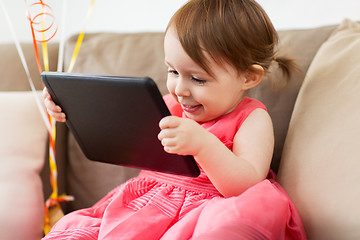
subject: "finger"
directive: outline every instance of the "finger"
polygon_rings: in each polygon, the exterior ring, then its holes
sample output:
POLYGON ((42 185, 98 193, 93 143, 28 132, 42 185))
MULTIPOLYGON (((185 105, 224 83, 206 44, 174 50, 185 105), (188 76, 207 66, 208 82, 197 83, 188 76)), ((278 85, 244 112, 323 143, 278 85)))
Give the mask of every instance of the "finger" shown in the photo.
POLYGON ((172 154, 184 155, 186 155, 178 151, 177 147, 171 147, 167 146, 163 148, 165 152, 172 154))
POLYGON ((164 130, 163 130, 159 132, 158 136, 158 140, 162 141, 163 138, 164 140, 165 136, 164 130))
POLYGON ((180 122, 179 119, 181 118, 174 116, 169 116, 162 118, 159 123, 159 125, 160 129, 173 128, 177 127, 178 126, 180 122))
POLYGON ((45 100, 46 97, 47 99, 47 96, 48 92, 46 88, 43 88, 42 92, 45 100))
POLYGON ((165 147, 175 147, 176 145, 176 141, 172 140, 174 139, 169 138, 165 138, 161 140, 161 144, 165 147))
POLYGON ((51 96, 48 91, 46 87, 43 89, 43 93, 44 99, 47 99, 52 100, 51 96))
POLYGON ((175 131, 169 128, 164 128, 166 129, 161 130, 159 134, 158 133, 158 138, 160 141, 165 138, 174 138, 176 135, 175 131))
POLYGON ((174 153, 176 153, 172 150, 173 149, 169 147, 165 147, 163 148, 165 152, 173 154, 174 153))
POLYGON ((61 107, 55 104, 52 100, 46 99, 45 100, 45 105, 49 112, 50 111, 56 113, 61 113, 62 111, 61 107))
POLYGON ((177 146, 163 146, 164 151, 168 153, 175 154, 177 154, 176 147, 177 146))
POLYGON ((66 120, 66 116, 65 114, 61 112, 59 113, 48 111, 48 112, 56 121, 61 122, 65 122, 66 120))

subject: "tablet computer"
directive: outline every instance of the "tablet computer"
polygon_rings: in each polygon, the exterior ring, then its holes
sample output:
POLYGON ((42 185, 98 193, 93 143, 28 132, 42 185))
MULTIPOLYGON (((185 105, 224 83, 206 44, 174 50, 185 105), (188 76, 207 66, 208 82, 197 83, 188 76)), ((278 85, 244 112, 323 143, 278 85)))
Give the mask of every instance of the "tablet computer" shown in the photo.
POLYGON ((40 77, 48 90, 54 102, 60 106, 67 117, 66 124, 73 134, 85 156, 90 160, 150 170, 193 177, 199 176, 200 171, 193 157, 166 153, 157 137, 160 130, 159 121, 170 113, 155 82, 148 77, 107 76, 53 72, 43 72, 40 77))

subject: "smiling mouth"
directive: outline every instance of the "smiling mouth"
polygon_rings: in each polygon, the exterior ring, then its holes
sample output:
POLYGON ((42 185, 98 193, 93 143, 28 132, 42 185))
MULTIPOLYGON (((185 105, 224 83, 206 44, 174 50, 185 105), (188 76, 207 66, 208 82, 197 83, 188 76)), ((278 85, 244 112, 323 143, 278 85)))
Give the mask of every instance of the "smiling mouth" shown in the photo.
POLYGON ((181 104, 183 110, 186 112, 192 113, 200 109, 202 105, 201 104, 197 105, 189 105, 181 104))

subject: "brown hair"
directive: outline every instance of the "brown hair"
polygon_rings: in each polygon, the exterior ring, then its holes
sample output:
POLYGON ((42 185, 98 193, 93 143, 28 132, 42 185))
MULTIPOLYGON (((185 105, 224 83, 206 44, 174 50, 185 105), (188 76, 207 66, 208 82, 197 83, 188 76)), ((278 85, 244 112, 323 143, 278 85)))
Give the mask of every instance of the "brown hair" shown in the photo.
POLYGON ((212 59, 218 63, 224 61, 238 69, 240 73, 247 70, 256 71, 251 65, 256 64, 261 65, 267 73, 272 62, 276 61, 288 79, 295 65, 292 60, 282 57, 275 57, 276 51, 275 49, 278 42, 278 36, 276 31, 269 18, 261 6, 253 0, 190 0, 174 14, 169 23, 167 28, 174 26, 179 38, 179 40, 187 54, 206 71, 210 74, 212 73, 204 56, 204 50, 210 55, 212 59))

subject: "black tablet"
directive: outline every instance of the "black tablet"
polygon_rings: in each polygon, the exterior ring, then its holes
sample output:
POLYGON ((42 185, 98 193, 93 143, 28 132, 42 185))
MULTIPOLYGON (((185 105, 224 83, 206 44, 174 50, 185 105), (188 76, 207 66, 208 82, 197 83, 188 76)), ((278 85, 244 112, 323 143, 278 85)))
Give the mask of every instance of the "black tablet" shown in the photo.
POLYGON ((160 130, 158 124, 164 116, 171 115, 156 84, 151 78, 143 77, 103 76, 98 75, 76 74, 53 72, 43 72, 40 77, 48 90, 54 102, 62 108, 67 117, 66 123, 73 134, 84 154, 90 160, 174 174, 195 177, 199 175, 200 171, 193 157, 166 153, 157 137, 160 130))

